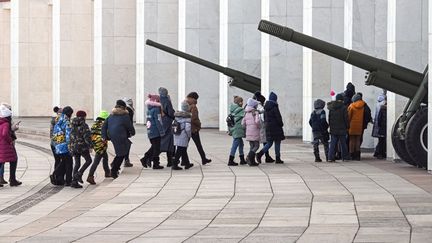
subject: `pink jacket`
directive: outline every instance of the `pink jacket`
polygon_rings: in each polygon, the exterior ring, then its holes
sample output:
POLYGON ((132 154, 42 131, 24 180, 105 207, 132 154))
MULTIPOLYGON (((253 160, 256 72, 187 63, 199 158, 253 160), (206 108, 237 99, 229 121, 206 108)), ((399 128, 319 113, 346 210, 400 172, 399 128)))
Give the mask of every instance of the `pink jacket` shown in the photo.
POLYGON ((5 118, 0 118, 0 163, 17 161, 17 156, 16 152, 11 135, 10 125, 8 120, 5 118))
POLYGON ((260 119, 258 111, 255 109, 251 107, 247 106, 245 109, 245 115, 242 121, 242 126, 246 128, 246 140, 249 141, 260 141, 260 119))

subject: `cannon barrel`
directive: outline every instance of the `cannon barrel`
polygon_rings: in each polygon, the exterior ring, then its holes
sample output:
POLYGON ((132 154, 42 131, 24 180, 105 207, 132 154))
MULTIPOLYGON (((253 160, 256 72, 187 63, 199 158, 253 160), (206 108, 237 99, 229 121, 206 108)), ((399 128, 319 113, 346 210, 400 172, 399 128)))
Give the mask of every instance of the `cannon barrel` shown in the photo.
POLYGON ((216 64, 200 58, 183 52, 164 45, 153 41, 147 38, 146 44, 174 55, 185 59, 208 68, 222 73, 227 76, 231 77, 230 83, 229 81, 230 86, 234 86, 247 91, 253 93, 261 89, 261 79, 247 74, 240 71, 236 70, 216 64))
MULTIPOLYGON (((331 43, 297 32, 290 28, 279 25, 262 19, 259 24, 258 30, 277 37, 286 41, 292 42, 338 59, 357 67, 368 71, 371 73, 366 83, 368 85, 372 85, 383 88, 395 93, 412 99, 415 95, 423 80, 423 74, 396 64, 380 59, 352 50, 347 49, 331 43)), ((426 98, 422 101, 425 102, 426 98)))

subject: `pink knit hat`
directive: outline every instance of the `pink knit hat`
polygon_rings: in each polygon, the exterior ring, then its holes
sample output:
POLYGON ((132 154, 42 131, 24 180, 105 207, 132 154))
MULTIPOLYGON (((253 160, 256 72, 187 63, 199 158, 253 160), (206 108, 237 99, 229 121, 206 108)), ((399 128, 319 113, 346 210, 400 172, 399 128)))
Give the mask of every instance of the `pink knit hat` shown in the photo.
POLYGON ((150 100, 151 101, 160 102, 160 96, 155 94, 149 94, 148 97, 150 100))

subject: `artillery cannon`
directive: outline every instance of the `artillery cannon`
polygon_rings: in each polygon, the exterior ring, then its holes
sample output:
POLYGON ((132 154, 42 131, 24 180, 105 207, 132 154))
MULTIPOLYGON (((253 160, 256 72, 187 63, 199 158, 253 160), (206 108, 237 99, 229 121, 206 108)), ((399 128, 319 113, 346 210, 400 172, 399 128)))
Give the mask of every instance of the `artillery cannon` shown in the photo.
POLYGON ((258 30, 277 37, 288 42, 292 42, 338 59, 357 67, 368 71, 367 76, 366 85, 371 85, 396 93, 409 99, 402 113, 393 126, 392 131, 392 143, 395 150, 399 157, 411 165, 427 168, 427 121, 428 71, 428 67, 421 73, 387 61, 380 59, 352 50, 347 49, 295 31, 293 29, 276 24, 262 19, 259 24, 258 30))
POLYGON ((230 86, 234 86, 247 91, 253 93, 261 89, 261 79, 247 74, 240 71, 225 67, 219 65, 205 60, 192 55, 188 54, 153 41, 147 38, 146 44, 174 55, 185 59, 208 68, 224 74, 225 75, 231 77, 229 84, 230 86))

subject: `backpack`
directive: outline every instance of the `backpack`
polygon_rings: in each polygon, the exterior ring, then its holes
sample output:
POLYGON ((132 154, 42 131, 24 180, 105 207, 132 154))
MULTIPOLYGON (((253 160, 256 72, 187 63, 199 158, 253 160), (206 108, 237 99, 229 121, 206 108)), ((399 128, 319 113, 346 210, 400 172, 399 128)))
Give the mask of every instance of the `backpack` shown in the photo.
POLYGON ((235 118, 233 114, 229 114, 226 119, 227 126, 230 128, 234 127, 235 123, 235 118))
POLYGON ((183 129, 181 129, 181 123, 174 119, 171 126, 171 129, 174 135, 180 135, 183 129))

